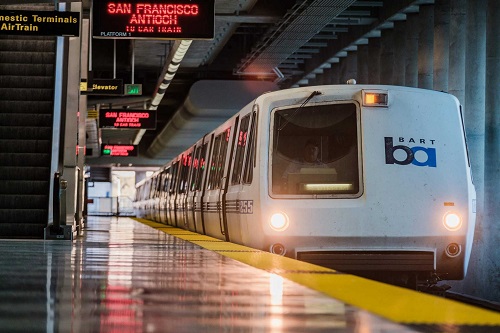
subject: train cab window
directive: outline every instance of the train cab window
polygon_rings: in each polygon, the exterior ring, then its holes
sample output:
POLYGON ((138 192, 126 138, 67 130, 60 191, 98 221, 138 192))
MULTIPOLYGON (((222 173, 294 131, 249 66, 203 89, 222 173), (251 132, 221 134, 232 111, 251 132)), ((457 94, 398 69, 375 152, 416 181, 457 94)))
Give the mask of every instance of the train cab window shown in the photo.
POLYGON ((250 134, 248 138, 248 142, 249 146, 247 150, 243 178, 243 184, 251 184, 253 177, 253 169, 255 165, 255 161, 256 137, 256 123, 257 113, 255 109, 252 114, 252 118, 251 125, 250 134))
POLYGON ((359 127, 357 107, 355 103, 338 103, 323 105, 308 105, 300 107, 277 109, 273 110, 273 139, 271 157, 271 190, 273 195, 292 197, 322 197, 358 197, 360 193, 360 173, 358 144, 359 136, 359 127))
POLYGON ((240 123, 236 145, 236 150, 235 159, 231 181, 231 185, 239 184, 241 176, 243 164, 243 160, 246 146, 247 146, 248 132, 249 123, 250 119, 250 114, 243 117, 240 123))

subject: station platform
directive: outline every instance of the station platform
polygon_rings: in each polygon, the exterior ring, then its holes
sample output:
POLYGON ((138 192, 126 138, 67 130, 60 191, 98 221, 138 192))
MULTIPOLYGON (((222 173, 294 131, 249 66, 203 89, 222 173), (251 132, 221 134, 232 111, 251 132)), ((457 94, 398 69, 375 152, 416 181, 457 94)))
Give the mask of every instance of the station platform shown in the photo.
POLYGON ((421 332, 500 332, 500 313, 346 274, 197 234, 188 231, 141 219, 106 217, 90 217, 83 235, 74 241, 0 240, 0 332, 357 332, 361 333, 376 332, 392 333, 421 332))

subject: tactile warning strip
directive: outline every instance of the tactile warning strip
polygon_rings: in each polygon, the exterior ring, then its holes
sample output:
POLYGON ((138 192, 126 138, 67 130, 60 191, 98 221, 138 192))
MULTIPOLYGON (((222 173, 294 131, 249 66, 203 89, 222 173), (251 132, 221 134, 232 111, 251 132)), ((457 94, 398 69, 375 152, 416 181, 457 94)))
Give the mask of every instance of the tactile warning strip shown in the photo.
POLYGON ((206 249, 210 250, 260 269, 268 271, 328 295, 336 299, 365 310, 398 323, 419 327, 438 327, 441 332, 472 332, 476 329, 481 333, 485 327, 488 332, 500 331, 500 313, 480 308, 455 301, 386 284, 347 274, 343 274, 330 269, 284 257, 236 244, 226 242, 207 236, 143 219, 135 219, 142 223, 171 235, 196 244, 206 249))

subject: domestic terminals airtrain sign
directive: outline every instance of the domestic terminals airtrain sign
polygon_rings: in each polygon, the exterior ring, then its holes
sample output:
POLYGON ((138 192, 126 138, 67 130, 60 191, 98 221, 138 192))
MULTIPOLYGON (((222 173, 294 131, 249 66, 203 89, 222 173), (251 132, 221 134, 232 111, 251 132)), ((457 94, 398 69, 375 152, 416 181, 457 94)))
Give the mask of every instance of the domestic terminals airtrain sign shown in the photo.
POLYGON ((144 38, 157 39, 212 39, 214 35, 214 0, 125 0, 121 1, 93 0, 93 38, 127 39, 144 38))
POLYGON ((5 10, 0 10, 0 34, 15 35, 55 36, 79 36, 80 26, 80 12, 42 11, 5 10))

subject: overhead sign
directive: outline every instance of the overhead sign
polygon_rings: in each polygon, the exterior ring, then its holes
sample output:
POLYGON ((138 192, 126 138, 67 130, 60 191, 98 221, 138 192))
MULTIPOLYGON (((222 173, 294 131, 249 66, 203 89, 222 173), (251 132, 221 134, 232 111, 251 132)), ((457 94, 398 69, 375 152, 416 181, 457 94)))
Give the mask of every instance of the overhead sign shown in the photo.
POLYGON ((156 129, 156 110, 119 110, 99 109, 99 127, 102 128, 129 129, 156 129))
POLYGON ((214 6, 215 0, 125 0, 121 1, 93 0, 93 38, 110 38, 114 39, 133 38, 168 39, 212 39, 214 35, 214 6))
POLYGON ((136 145, 113 144, 112 144, 102 144, 101 147, 101 154, 104 156, 116 156, 125 157, 134 156, 138 156, 138 146, 136 145))
POLYGON ((123 95, 124 89, 123 80, 119 79, 93 79, 90 85, 86 82, 81 82, 81 86, 80 84, 82 94, 91 95, 123 95))
POLYGON ((5 10, 0 10, 0 34, 5 35, 24 35, 47 36, 79 36, 80 26, 80 12, 42 11, 5 10))

